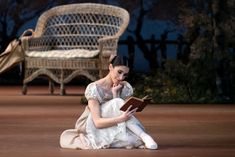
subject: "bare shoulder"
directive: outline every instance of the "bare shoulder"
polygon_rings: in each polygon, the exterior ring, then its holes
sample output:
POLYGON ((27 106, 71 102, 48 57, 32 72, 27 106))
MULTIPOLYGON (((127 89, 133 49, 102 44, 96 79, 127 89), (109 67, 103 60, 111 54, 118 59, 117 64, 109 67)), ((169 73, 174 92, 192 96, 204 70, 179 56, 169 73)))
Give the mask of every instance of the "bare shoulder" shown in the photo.
POLYGON ((102 78, 94 82, 95 84, 99 85, 103 85, 104 81, 105 81, 104 78, 102 78))

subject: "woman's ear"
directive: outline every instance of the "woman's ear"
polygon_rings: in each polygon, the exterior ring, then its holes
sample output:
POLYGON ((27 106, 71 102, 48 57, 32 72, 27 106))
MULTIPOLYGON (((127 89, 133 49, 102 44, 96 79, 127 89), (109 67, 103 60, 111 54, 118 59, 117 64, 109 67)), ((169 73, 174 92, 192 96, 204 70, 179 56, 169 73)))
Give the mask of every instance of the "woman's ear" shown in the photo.
POLYGON ((109 71, 113 70, 113 65, 111 64, 109 64, 109 71))

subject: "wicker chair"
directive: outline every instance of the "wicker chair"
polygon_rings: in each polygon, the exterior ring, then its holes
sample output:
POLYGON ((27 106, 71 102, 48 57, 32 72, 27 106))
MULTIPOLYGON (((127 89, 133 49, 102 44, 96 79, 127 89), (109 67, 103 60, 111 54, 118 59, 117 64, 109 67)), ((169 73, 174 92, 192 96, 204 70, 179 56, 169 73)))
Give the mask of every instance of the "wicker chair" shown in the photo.
POLYGON ((49 80, 50 93, 53 93, 54 89, 51 82, 55 82, 60 84, 60 94, 65 95, 65 84, 69 82, 78 75, 82 75, 93 81, 104 76, 108 70, 108 61, 111 55, 115 55, 117 52, 117 45, 119 38, 123 33, 128 25, 129 21, 129 13, 125 10, 121 8, 109 5, 90 3, 82 3, 80 4, 72 4, 55 7, 45 12, 40 16, 35 29, 32 33, 33 35, 29 38, 23 39, 22 43, 25 53, 25 74, 24 76, 22 93, 27 94, 27 83, 39 76, 46 76, 49 80))

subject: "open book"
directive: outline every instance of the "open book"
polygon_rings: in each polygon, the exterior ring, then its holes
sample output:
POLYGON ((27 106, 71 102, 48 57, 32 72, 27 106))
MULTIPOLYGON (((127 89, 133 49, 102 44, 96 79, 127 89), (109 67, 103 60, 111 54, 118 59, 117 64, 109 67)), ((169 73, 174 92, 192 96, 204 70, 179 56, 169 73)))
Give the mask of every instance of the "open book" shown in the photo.
POLYGON ((132 106, 130 110, 133 110, 134 108, 138 108, 136 112, 141 112, 150 101, 152 99, 148 98, 148 96, 143 97, 142 99, 135 97, 131 97, 126 100, 124 104, 120 109, 120 110, 125 111, 127 110, 129 106, 132 106))

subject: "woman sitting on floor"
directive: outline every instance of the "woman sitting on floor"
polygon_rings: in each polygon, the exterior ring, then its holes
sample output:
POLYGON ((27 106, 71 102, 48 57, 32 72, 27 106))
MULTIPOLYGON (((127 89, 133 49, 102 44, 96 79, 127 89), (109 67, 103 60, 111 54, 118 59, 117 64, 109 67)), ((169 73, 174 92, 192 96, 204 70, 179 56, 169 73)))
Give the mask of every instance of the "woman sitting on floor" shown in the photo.
POLYGON ((138 148, 157 149, 157 144, 150 135, 146 133, 143 126, 134 116, 136 109, 130 110, 130 107, 124 112, 119 109, 124 104, 124 100, 133 95, 133 91, 132 86, 127 82, 123 80, 127 77, 129 71, 127 58, 123 57, 115 56, 111 61, 109 67, 109 73, 103 78, 94 82, 90 83, 87 87, 85 91, 85 96, 88 101, 88 105, 85 110, 81 116, 77 121, 75 125, 75 129, 65 130, 61 135, 60 140, 60 144, 62 148, 78 149, 91 149, 114 148, 138 148))

